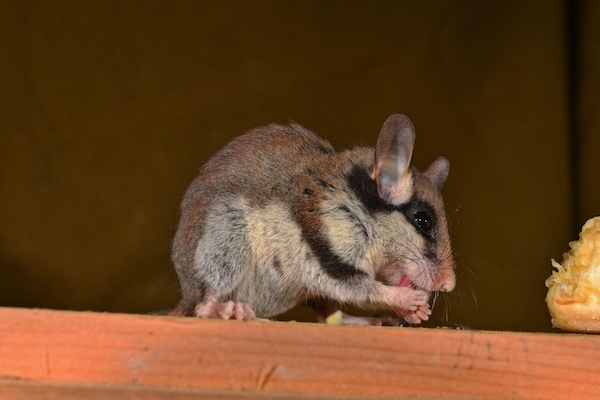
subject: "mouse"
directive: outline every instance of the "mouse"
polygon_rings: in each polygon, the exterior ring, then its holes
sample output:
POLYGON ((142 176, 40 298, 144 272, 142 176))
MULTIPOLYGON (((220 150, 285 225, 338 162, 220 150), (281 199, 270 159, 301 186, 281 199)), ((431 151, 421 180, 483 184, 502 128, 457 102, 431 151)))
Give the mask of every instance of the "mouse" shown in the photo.
POLYGON ((393 316, 380 318, 343 313, 342 324, 385 325, 418 324, 429 319, 431 312, 429 301, 433 292, 451 292, 455 286, 455 265, 441 190, 449 174, 449 160, 440 155, 423 173, 412 164, 416 130, 409 118, 402 114, 392 114, 382 125, 375 147, 360 146, 337 152, 329 142, 297 123, 267 125, 253 129, 235 138, 209 158, 185 192, 180 207, 180 218, 172 244, 172 261, 179 281, 181 300, 168 314, 173 315, 242 320, 274 318, 300 304, 313 304, 320 322, 347 305, 368 313, 374 310, 386 311, 393 316))

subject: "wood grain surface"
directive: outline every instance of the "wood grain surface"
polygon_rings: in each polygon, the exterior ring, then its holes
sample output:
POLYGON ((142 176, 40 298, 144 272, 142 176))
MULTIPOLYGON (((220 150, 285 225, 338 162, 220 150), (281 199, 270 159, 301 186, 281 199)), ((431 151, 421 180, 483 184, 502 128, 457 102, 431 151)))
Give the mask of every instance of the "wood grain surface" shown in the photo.
POLYGON ((600 337, 592 335, 500 332, 413 328, 344 327, 299 323, 222 321, 138 315, 0 308, 0 397, 7 398, 172 398, 328 398, 511 399, 600 399, 600 337))

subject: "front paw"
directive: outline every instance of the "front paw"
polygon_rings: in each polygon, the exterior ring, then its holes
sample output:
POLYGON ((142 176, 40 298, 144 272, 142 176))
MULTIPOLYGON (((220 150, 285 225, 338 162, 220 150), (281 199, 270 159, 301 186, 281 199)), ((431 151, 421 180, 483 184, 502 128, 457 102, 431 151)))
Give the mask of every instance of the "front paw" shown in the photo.
POLYGON ((386 301, 390 308, 407 321, 412 324, 418 324, 429 319, 431 312, 429 304, 429 299, 430 293, 424 290, 416 289, 406 286, 400 287, 387 287, 386 301))
POLYGON ((432 312, 430 308, 429 304, 424 304, 426 305, 420 306, 414 311, 403 311, 399 313, 404 319, 406 321, 411 324, 419 324, 424 321, 428 320, 432 312))

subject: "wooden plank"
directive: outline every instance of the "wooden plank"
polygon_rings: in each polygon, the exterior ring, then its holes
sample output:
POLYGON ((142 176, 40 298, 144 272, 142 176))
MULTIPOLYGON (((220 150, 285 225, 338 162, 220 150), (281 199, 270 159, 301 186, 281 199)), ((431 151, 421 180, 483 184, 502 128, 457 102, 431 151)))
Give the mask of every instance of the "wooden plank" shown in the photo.
POLYGON ((18 399, 23 400, 27 399, 44 400, 56 399, 65 400, 74 400, 83 399, 87 400, 100 399, 154 400, 190 400, 194 399, 217 400, 226 400, 230 399, 247 400, 331 400, 341 399, 347 397, 318 395, 308 395, 281 393, 250 392, 217 390, 186 390, 174 388, 152 388, 135 385, 121 386, 74 384, 62 384, 26 381, 0 380, 0 399, 18 399))
POLYGON ((600 336, 586 335, 460 331, 437 329, 354 327, 337 327, 314 324, 204 320, 167 317, 0 308, 0 394, 7 390, 25 390, 39 384, 49 384, 52 388, 68 387, 137 390, 141 393, 174 389, 182 396, 191 391, 268 398, 287 395, 340 396, 391 398, 472 399, 563 399, 567 396, 582 399, 600 399, 600 336))

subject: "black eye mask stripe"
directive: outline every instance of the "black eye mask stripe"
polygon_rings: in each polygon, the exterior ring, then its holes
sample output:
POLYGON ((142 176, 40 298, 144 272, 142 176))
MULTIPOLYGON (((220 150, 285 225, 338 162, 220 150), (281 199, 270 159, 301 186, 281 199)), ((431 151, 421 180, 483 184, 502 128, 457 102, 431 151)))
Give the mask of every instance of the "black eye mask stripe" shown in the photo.
POLYGON ((421 199, 415 196, 413 196, 409 202, 401 206, 399 210, 415 228, 427 241, 431 243, 435 242, 437 230, 437 222, 436 215, 432 207, 427 203, 421 199), (426 231, 421 228, 416 220, 418 213, 422 213, 424 212, 429 216, 431 225, 429 232, 426 231))
POLYGON ((379 196, 376 183, 370 176, 366 168, 357 165, 353 167, 349 174, 346 177, 348 185, 359 200, 370 214, 381 213, 401 212, 415 228, 419 234, 423 236, 429 243, 434 243, 436 236, 437 226, 436 215, 432 206, 420 198, 413 196, 407 203, 397 206, 388 203, 379 196), (415 220, 415 214, 422 211, 430 215, 432 227, 429 233, 423 231, 418 225, 415 220))

